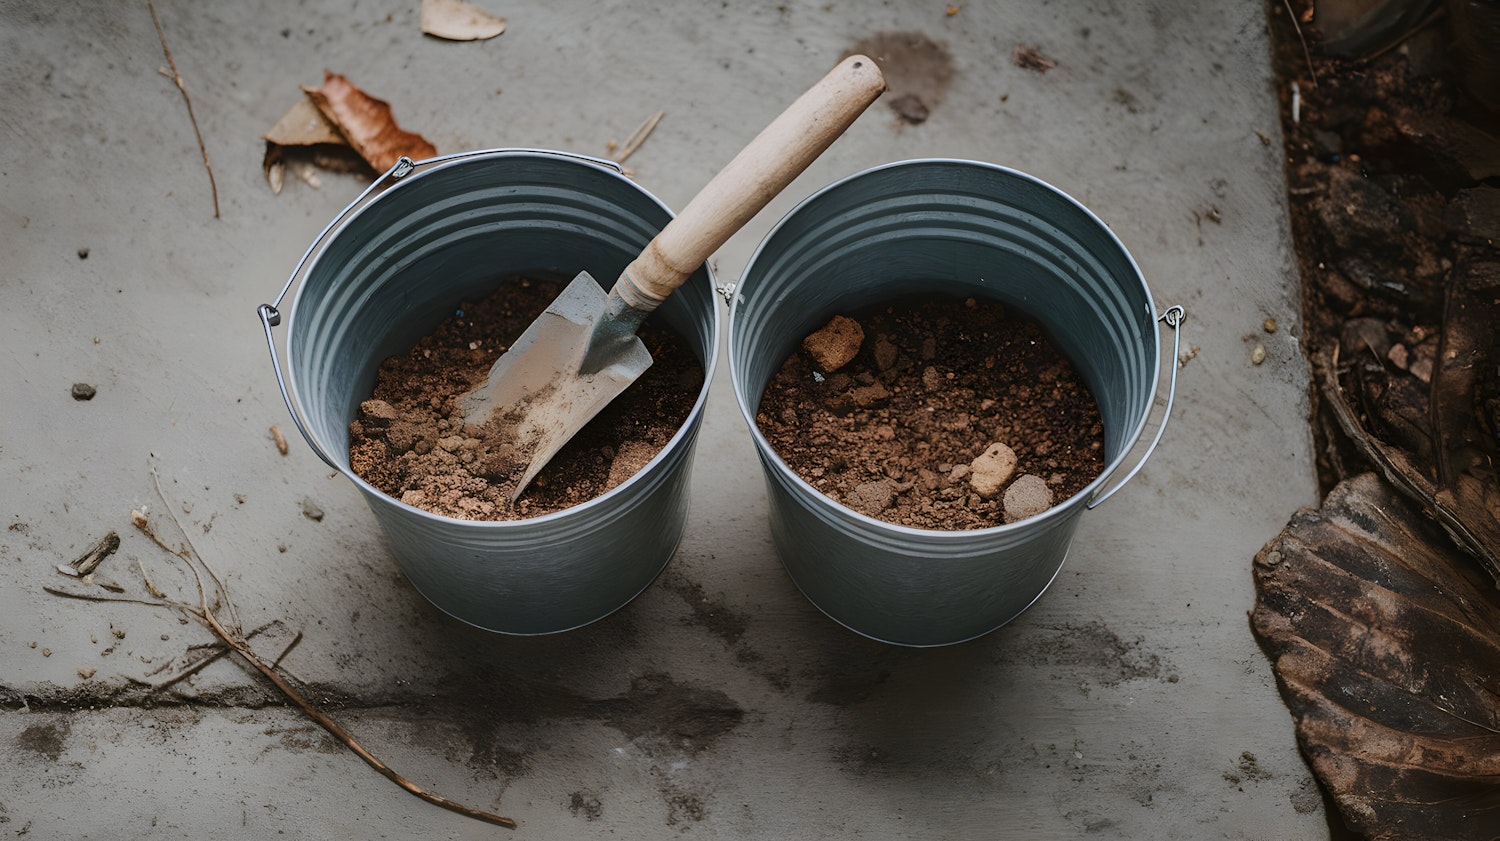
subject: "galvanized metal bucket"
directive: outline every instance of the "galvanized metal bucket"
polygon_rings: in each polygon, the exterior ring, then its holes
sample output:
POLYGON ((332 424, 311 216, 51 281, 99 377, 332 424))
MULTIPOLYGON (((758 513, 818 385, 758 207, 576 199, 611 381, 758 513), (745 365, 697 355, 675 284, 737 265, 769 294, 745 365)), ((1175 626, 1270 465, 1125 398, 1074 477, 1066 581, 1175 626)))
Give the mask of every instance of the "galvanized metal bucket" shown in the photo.
POLYGON ((686 525, 690 463, 714 367, 720 322, 711 272, 705 265, 660 308, 660 316, 685 339, 706 370, 705 381, 688 419, 660 454, 628 481, 595 499, 560 512, 521 521, 473 522, 439 516, 402 503, 371 486, 350 469, 348 424, 370 392, 381 360, 405 351, 463 302, 486 296, 505 275, 533 272, 571 276, 584 269, 603 282, 611 282, 673 216, 668 208, 606 161, 540 150, 489 150, 398 164, 338 216, 311 246, 276 300, 258 310, 288 410, 314 452, 358 487, 387 537, 394 560, 419 591, 441 610, 478 627, 511 635, 561 632, 598 620, 628 603, 654 580, 674 553, 686 525), (287 318, 284 378, 272 329, 282 320, 278 308, 290 289, 300 283, 287 318))
POLYGON ((1175 391, 1176 364, 1160 430, 1123 479, 1106 490, 1142 435, 1157 395, 1160 354, 1156 323, 1162 320, 1175 330, 1184 313, 1177 306, 1158 316, 1149 290, 1133 258, 1103 223, 1082 205, 1034 177, 983 162, 928 159, 894 163, 859 173, 825 188, 798 205, 760 243, 734 292, 730 316, 729 361, 735 396, 753 435, 768 486, 771 529, 780 559, 793 581, 813 604, 839 623, 877 640, 912 646, 950 645, 988 633, 1020 614, 1040 596, 1062 567, 1081 514, 1133 477, 1161 437, 1175 391), (1084 377, 1098 402, 1104 427, 1106 471, 1083 490, 1038 516, 998 527, 964 531, 925 530, 894 525, 860 514, 831 500, 792 472, 754 422, 766 385, 800 340, 837 313, 905 295, 927 292, 997 300, 1035 317, 1084 377))

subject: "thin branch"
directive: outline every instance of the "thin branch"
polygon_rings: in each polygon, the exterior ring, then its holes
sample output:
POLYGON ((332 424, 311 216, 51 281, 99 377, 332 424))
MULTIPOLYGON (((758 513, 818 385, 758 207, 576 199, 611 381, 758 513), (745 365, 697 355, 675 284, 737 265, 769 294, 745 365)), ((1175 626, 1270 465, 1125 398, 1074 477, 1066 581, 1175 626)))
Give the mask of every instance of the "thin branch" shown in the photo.
MULTIPOLYGON (((165 551, 183 560, 193 578, 199 599, 198 609, 179 605, 201 621, 226 645, 253 666, 307 716, 334 736, 380 774, 415 796, 432 804, 468 817, 511 829, 518 827, 514 820, 465 805, 424 789, 396 772, 362 745, 336 721, 306 699, 278 670, 275 662, 268 661, 251 648, 238 628, 231 630, 219 620, 209 602, 208 589, 203 581, 206 574, 215 587, 215 603, 223 603, 226 613, 234 615, 233 605, 221 580, 193 546, 161 490, 160 482, 153 467, 151 472, 157 495, 186 540, 186 548, 180 552, 172 550, 151 528, 145 514, 133 511, 132 524, 165 551)), ((287 647, 287 651, 300 640, 300 635, 287 647)))
POLYGON ((184 82, 178 70, 167 43, 153 0, 148 0, 148 6, 162 47, 171 72, 171 79, 182 94, 186 107, 205 166, 210 183, 214 208, 214 218, 220 218, 220 211, 216 183, 204 141, 193 111, 191 100, 184 82))
POLYGON ((1415 26, 1395 40, 1366 57, 1364 61, 1373 61, 1402 45, 1441 18, 1446 12, 1445 7, 1439 6, 1415 26))
POLYGON ((469 817, 504 827, 514 829, 517 825, 514 820, 470 807, 424 789, 397 773, 365 748, 347 731, 333 719, 305 699, 277 670, 240 640, 219 622, 208 605, 206 594, 195 566, 193 572, 199 584, 200 606, 211 630, 259 671, 310 718, 341 741, 352 751, 380 774, 414 795, 430 803, 469 817))
POLYGON ((1317 87, 1317 76, 1306 40, 1298 19, 1290 4, 1290 0, 1282 0, 1293 25, 1301 45, 1305 60, 1310 74, 1313 87, 1317 87))
POLYGON ((627 140, 623 148, 615 159, 616 163, 623 164, 644 142, 664 116, 665 111, 659 111, 640 125, 627 140))

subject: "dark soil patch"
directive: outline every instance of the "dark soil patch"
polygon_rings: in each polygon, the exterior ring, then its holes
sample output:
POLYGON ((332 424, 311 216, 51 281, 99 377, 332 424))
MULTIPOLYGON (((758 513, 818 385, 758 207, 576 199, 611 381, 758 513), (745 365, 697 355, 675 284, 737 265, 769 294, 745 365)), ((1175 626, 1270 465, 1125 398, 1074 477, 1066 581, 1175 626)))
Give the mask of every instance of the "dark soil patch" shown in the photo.
MULTIPOLYGON (((1039 477, 1055 502, 1071 497, 1094 479, 1103 468, 1103 429, 1095 399, 1069 361, 1049 342, 1036 320, 997 303, 955 298, 928 297, 896 301, 844 314, 861 328, 852 360, 833 371, 820 366, 806 346, 790 355, 768 385, 756 421, 777 453, 802 478, 841 504, 884 521, 924 529, 959 530, 992 527, 1006 522, 1006 492, 1025 476, 1039 477), (983 492, 971 464, 997 442, 1014 451, 1013 479, 983 492)), ((814 342, 820 358, 830 351, 814 342)))
POLYGON ((559 294, 566 282, 558 278, 512 277, 501 283, 497 291, 483 301, 461 303, 454 313, 404 355, 389 358, 381 364, 371 400, 363 402, 359 416, 351 425, 351 465, 355 472, 388 495, 433 513, 468 520, 505 520, 529 518, 571 507, 596 497, 631 477, 659 452, 688 418, 703 383, 703 368, 683 339, 651 319, 638 332, 654 360, 651 367, 575 436, 538 475, 513 506, 508 500, 524 466, 500 425, 463 426, 457 398, 483 382, 494 362, 559 294))

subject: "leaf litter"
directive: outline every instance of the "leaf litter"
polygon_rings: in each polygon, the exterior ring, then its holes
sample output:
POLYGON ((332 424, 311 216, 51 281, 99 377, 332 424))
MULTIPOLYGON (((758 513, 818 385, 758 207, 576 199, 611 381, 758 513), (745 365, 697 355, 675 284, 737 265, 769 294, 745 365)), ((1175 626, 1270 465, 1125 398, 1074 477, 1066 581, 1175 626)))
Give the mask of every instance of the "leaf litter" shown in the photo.
POLYGON ((263 137, 267 144, 262 167, 273 192, 280 194, 288 168, 316 187, 315 168, 330 172, 375 174, 392 168, 402 156, 418 161, 438 155, 436 147, 422 135, 403 129, 397 122, 390 104, 365 92, 342 75, 326 69, 323 83, 316 87, 302 86, 305 97, 294 104, 263 137))

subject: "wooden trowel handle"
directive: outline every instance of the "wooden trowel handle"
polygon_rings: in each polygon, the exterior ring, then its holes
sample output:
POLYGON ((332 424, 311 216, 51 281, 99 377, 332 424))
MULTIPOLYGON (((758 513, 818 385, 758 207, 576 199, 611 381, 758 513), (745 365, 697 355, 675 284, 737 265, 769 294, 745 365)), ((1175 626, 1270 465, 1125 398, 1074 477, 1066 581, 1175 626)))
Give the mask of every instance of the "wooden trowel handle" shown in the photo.
POLYGON ((872 60, 859 54, 845 59, 788 108, 722 169, 649 244, 643 253, 626 268, 612 291, 636 310, 652 310, 687 279, 703 262, 827 149, 886 88, 882 73, 872 60))

